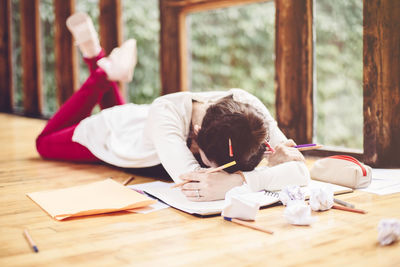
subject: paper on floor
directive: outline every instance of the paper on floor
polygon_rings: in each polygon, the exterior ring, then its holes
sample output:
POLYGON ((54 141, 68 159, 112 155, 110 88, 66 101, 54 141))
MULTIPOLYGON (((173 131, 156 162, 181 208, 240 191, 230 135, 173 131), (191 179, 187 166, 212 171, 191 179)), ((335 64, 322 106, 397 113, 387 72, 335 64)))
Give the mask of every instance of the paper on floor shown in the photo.
POLYGON ((372 171, 372 181, 368 188, 361 189, 361 191, 377 194, 380 195, 384 195, 396 193, 400 192, 400 169, 378 169, 374 168, 372 171))
POLYGON ((334 202, 333 199, 333 191, 330 186, 326 186, 322 187, 319 187, 311 188, 311 192, 309 202, 310 206, 313 211, 323 211, 328 210, 332 207, 334 202))
POLYGON ((99 214, 144 207, 157 202, 147 197, 116 182, 111 179, 107 179, 103 181, 62 189, 29 193, 27 195, 53 218, 58 220, 62 220, 69 217, 99 214))
POLYGON ((222 211, 221 216, 225 217, 241 219, 242 220, 254 220, 257 214, 260 207, 260 202, 248 198, 246 195, 252 193, 250 189, 247 184, 240 186, 236 187, 227 192, 225 198, 225 205, 222 211))
POLYGON ((154 199, 157 202, 148 206, 131 210, 128 210, 131 212, 145 214, 157 211, 162 209, 169 208, 169 205, 157 200, 157 199, 152 196, 147 194, 145 190, 153 188, 170 188, 172 184, 159 181, 154 181, 156 182, 152 182, 141 184, 135 184, 127 186, 128 187, 142 194, 144 194, 150 198, 154 199))
POLYGON ((279 198, 283 205, 287 205, 289 201, 297 200, 301 200, 304 201, 306 196, 305 195, 304 191, 298 186, 296 185, 289 185, 282 189, 279 193, 279 198))
POLYGON ((301 200, 292 200, 288 202, 286 207, 284 211, 284 216, 287 221, 291 224, 296 225, 309 225, 316 221, 317 220, 316 218, 311 216, 311 210, 310 206, 305 203, 305 201, 301 200))
POLYGON ((400 220, 394 219, 383 219, 379 222, 378 227, 378 241, 379 241, 381 245, 388 245, 396 241, 400 238, 400 220))

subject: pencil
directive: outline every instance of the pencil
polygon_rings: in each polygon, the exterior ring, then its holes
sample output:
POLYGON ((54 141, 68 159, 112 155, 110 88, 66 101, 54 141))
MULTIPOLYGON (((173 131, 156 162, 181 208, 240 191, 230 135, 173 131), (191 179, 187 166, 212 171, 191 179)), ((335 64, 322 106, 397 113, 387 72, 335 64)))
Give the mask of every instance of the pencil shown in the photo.
MULTIPOLYGON (((205 173, 207 174, 219 171, 232 166, 236 164, 236 161, 231 161, 233 162, 230 162, 219 167, 212 169, 207 170, 205 173)), ((182 182, 174 185, 170 188, 174 188, 179 187, 187 183, 191 182, 190 180, 186 180, 182 182)))
POLYGON ((246 227, 263 232, 270 234, 273 234, 273 231, 269 230, 259 226, 253 224, 245 221, 233 218, 228 217, 224 217, 225 220, 233 222, 246 227))
POLYGON ((135 178, 136 177, 132 176, 127 179, 122 183, 124 186, 128 185, 131 181, 135 179, 135 178))
POLYGON ((363 210, 351 208, 343 206, 335 205, 333 205, 332 208, 335 209, 346 211, 358 213, 362 214, 366 214, 367 212, 363 210))
POLYGON ((210 173, 216 172, 232 166, 236 164, 236 161, 233 161, 228 163, 213 169, 210 169, 206 171, 207 174, 210 173))
POLYGON ((266 141, 264 143, 267 148, 268 146, 269 152, 274 153, 275 151, 270 144, 266 141))
POLYGON ((345 201, 335 198, 334 199, 333 198, 334 202, 343 206, 350 207, 348 208, 353 208, 354 210, 355 206, 354 205, 345 201))
POLYGON ((313 145, 315 146, 300 147, 296 148, 300 151, 304 151, 318 149, 324 147, 321 145, 313 145))
POLYGON ((27 229, 24 230, 24 235, 26 238, 30 246, 31 246, 35 253, 38 253, 39 251, 37 246, 31 237, 27 229))

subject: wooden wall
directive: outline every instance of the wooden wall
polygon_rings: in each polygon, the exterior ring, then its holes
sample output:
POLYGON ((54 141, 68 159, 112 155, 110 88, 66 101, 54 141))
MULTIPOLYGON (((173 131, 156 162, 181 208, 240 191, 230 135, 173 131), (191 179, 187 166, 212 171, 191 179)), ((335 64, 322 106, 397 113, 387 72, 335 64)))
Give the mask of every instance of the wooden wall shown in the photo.
POLYGON ((276 30, 275 34, 276 68, 275 76, 276 96, 276 117, 279 126, 285 135, 293 139, 298 143, 312 143, 313 137, 313 33, 313 0, 298 0, 294 1, 276 0, 276 30))
POLYGON ((12 86, 13 80, 12 74, 13 70, 12 57, 12 42, 11 19, 11 0, 3 0, 0 5, 0 112, 12 112, 13 94, 13 90, 12 86))
MULTIPOLYGON (((400 166, 400 156, 396 155, 400 148, 400 55, 400 1, 382 0, 364 0, 364 154, 350 152, 353 156, 364 157, 364 161, 373 166, 400 166)), ((299 143, 312 143, 314 128, 313 85, 314 76, 313 47, 313 0, 275 0, 276 12, 275 68, 276 108, 277 120, 284 133, 299 143)), ((162 94, 166 94, 189 89, 188 54, 186 16, 191 13, 231 6, 266 1, 259 0, 159 0, 160 18, 160 69, 162 94)), ((24 105, 25 114, 31 116, 42 116, 42 78, 40 58, 40 45, 39 0, 20 0, 24 105)), ((53 0, 55 16, 55 43, 57 94, 60 106, 70 96, 77 87, 77 57, 72 38, 65 26, 65 19, 74 12, 75 0, 53 0)), ((0 7, 0 111, 11 113, 13 100, 12 77, 13 68, 11 54, 11 0, 2 0, 0 7)), ((122 0, 99 0, 100 41, 107 53, 122 43, 122 0)), ((318 153, 325 156, 334 153, 350 154, 348 151, 338 151, 326 150, 318 153)))
POLYGON ((364 49, 363 53, 364 63, 364 160, 371 165, 382 166, 395 166, 400 167, 400 157, 399 153, 400 149, 400 1, 384 0, 374 1, 364 0, 364 8, 363 12, 364 20, 364 34, 363 41, 364 49))

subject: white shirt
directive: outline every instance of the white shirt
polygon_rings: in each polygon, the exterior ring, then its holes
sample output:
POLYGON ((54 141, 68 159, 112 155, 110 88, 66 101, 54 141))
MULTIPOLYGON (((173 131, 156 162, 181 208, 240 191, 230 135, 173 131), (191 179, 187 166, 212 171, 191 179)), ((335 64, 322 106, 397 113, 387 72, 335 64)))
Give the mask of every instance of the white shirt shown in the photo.
MULTIPOLYGON (((181 182, 179 175, 193 171, 200 166, 186 144, 190 129, 192 113, 192 101, 207 102, 214 102, 225 96, 232 95, 235 101, 250 104, 261 112, 269 126, 270 142, 272 146, 287 140, 265 106, 256 97, 241 89, 232 89, 228 91, 200 92, 180 92, 166 95, 159 97, 150 105, 125 104, 106 109, 81 121, 75 129, 72 140, 81 144, 86 147, 98 158, 105 162, 119 167, 136 168, 155 166, 161 163, 172 178, 176 183, 181 182)), ((251 189, 255 191, 264 189, 273 190, 278 190, 289 184, 306 185, 309 180, 309 171, 303 162, 292 162, 285 163, 272 167, 262 167, 250 172, 244 172, 246 180, 251 189)))

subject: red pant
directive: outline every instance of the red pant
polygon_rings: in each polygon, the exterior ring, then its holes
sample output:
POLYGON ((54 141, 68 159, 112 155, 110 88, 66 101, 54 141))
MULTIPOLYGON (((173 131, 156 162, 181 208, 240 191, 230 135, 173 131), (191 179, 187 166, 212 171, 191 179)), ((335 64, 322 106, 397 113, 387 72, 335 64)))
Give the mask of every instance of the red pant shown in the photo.
POLYGON ((119 91, 117 84, 108 80, 105 72, 97 66, 97 61, 104 56, 103 50, 96 58, 84 59, 90 70, 90 75, 80 89, 72 95, 68 101, 64 103, 61 107, 48 122, 46 126, 36 140, 36 144, 37 150, 42 157, 51 159, 79 161, 84 162, 99 162, 100 160, 93 155, 87 148, 71 140, 75 129, 79 122, 90 115, 95 105, 100 104, 101 109, 108 108, 116 105, 120 105, 126 103, 119 91))

